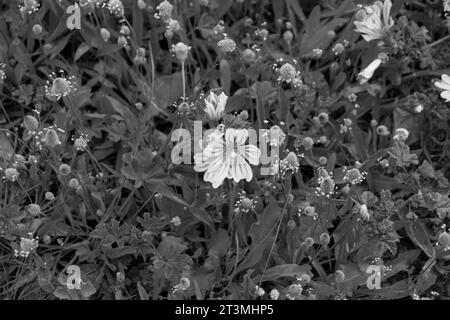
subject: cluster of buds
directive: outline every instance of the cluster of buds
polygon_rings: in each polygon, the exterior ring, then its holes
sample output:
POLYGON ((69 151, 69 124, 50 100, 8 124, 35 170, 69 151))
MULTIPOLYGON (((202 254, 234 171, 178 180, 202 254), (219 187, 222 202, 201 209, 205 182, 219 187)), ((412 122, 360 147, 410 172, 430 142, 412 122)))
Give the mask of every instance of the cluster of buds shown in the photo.
POLYGON ((165 0, 159 4, 156 8, 156 12, 157 11, 154 15, 157 19, 159 19, 163 20, 166 26, 166 29, 164 34, 167 39, 172 39, 173 35, 177 32, 181 30, 181 26, 178 20, 173 18, 173 6, 169 1, 165 0))

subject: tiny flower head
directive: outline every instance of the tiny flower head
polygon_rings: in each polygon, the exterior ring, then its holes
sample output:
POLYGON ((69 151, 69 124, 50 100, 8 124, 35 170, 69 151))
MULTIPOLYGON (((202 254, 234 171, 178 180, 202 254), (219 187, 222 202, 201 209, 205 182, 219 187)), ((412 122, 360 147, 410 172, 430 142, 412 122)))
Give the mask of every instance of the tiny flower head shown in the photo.
POLYGON ((36 131, 39 127, 39 122, 34 116, 28 115, 24 117, 23 125, 25 129, 31 132, 32 132, 36 131))
POLYGON ((43 143, 48 147, 53 148, 61 144, 61 142, 56 130, 52 129, 47 129, 42 140, 43 143))
POLYGON ((52 80, 47 82, 47 84, 45 87, 45 95, 49 100, 56 101, 73 93, 76 89, 76 81, 74 76, 70 76, 66 78, 62 72, 60 76, 52 75, 52 80))
POLYGON ((280 292, 276 289, 272 289, 270 292, 270 294, 269 294, 271 299, 274 300, 278 300, 280 296, 280 292))
POLYGON ((327 157, 323 156, 321 156, 321 158, 320 156, 318 160, 320 164, 321 165, 326 165, 328 161, 327 157))
POLYGON ((245 192, 244 194, 239 195, 239 200, 236 202, 235 207, 238 211, 239 212, 248 213, 246 212, 253 211, 255 208, 255 201, 246 196, 245 192))
POLYGON ((58 170, 61 175, 64 176, 68 176, 71 172, 71 167, 69 165, 65 164, 61 164, 58 170))
POLYGON ((174 225, 175 226, 180 226, 181 224, 181 220, 179 216, 177 216, 173 217, 170 221, 170 223, 174 225))
POLYGON ((303 210, 304 214, 311 217, 317 216, 316 215, 315 207, 311 206, 307 205, 309 206, 306 206, 303 210))
POLYGON ((283 38, 286 42, 290 43, 292 41, 293 37, 293 33, 289 30, 285 31, 283 34, 283 38))
POLYGON ((314 144, 314 140, 310 137, 305 137, 300 141, 302 142, 300 142, 302 146, 303 146, 305 150, 310 150, 313 146, 314 144))
POLYGON ((184 277, 180 279, 179 285, 179 289, 183 290, 183 291, 188 289, 190 286, 190 282, 189 278, 184 277))
POLYGON ((269 34, 269 31, 267 29, 263 28, 261 29, 259 29, 255 31, 255 35, 261 39, 265 41, 267 38, 269 34))
POLYGON ((279 68, 278 73, 279 71, 279 76, 278 81, 283 81, 289 83, 295 80, 297 77, 299 73, 295 68, 294 66, 288 63, 285 63, 284 65, 279 68))
POLYGON ((320 123, 324 124, 328 123, 329 119, 329 117, 328 113, 324 112, 320 112, 318 116, 318 121, 319 119, 320 123))
POLYGON ((117 44, 121 47, 127 49, 128 49, 128 42, 126 37, 124 36, 119 36, 117 40, 117 44))
POLYGON ((37 204, 30 204, 27 206, 27 210, 32 216, 36 216, 41 213, 41 207, 37 204))
POLYGON ((51 201, 55 199, 55 195, 51 192, 46 192, 45 195, 45 199, 51 201))
POLYGON ((6 77, 6 74, 5 70, 6 64, 4 63, 0 63, 0 82, 1 84, 6 77))
POLYGON ((322 233, 319 238, 320 243, 325 246, 329 244, 330 242, 330 235, 327 233, 322 233))
POLYGON ((36 239, 32 238, 26 238, 22 237, 20 243, 20 251, 16 250, 15 251, 15 255, 18 256, 26 258, 34 251, 36 250, 38 246, 38 242, 36 239))
POLYGON ((122 26, 121 26, 120 30, 120 34, 125 36, 129 36, 130 34, 130 28, 128 26, 124 25, 122 26))
POLYGON ((286 134, 283 131, 278 125, 273 125, 268 132, 270 136, 269 142, 270 146, 275 147, 282 145, 286 138, 286 134))
POLYGON ((344 281, 345 279, 345 273, 341 270, 336 270, 335 273, 335 279, 337 283, 340 283, 344 281))
POLYGON ((165 0, 163 0, 156 8, 157 12, 158 10, 157 16, 165 20, 170 18, 172 14, 173 6, 169 1, 165 0))
POLYGON ((332 51, 335 55, 339 55, 343 53, 345 50, 345 48, 343 44, 341 43, 336 43, 332 49, 332 51))
POLYGON ((19 172, 14 168, 7 168, 4 173, 7 180, 12 181, 14 181, 13 182, 17 180, 19 176, 19 172))
POLYGON ((218 48, 224 51, 225 52, 229 53, 233 52, 236 48, 236 44, 234 40, 227 38, 226 39, 220 40, 217 44, 218 48))
POLYGON ((142 10, 146 9, 147 5, 145 1, 146 0, 138 0, 137 4, 138 8, 142 10))
POLYGON ((377 134, 381 135, 382 136, 386 136, 390 134, 389 130, 386 126, 382 125, 381 125, 379 126, 378 126, 376 130, 377 134))
POLYGON ((403 128, 399 128, 395 130, 393 138, 394 140, 405 141, 409 136, 409 131, 407 129, 403 128))
POLYGON ((74 142, 74 146, 78 151, 82 151, 86 150, 89 141, 88 140, 84 135, 81 135, 81 136, 75 139, 74 142))
POLYGON ((39 3, 37 0, 24 0, 20 1, 23 2, 18 6, 20 7, 20 11, 23 13, 31 14, 38 11, 39 9, 40 4, 39 3))
POLYGON ((256 54, 252 49, 246 48, 248 49, 243 50, 241 54, 243 59, 245 62, 249 63, 253 62, 256 58, 256 54))
POLYGON ((109 0, 107 6, 111 14, 121 17, 124 15, 124 7, 121 1, 119 0, 109 0))
POLYGON ((180 61, 184 62, 187 59, 189 51, 190 51, 191 47, 181 42, 176 43, 178 44, 172 46, 172 50, 175 54, 176 58, 180 61))
POLYGON ((146 59, 145 54, 145 49, 141 47, 136 50, 136 54, 134 58, 133 59, 133 63, 136 65, 140 65, 145 64, 147 60, 146 59))
POLYGON ((288 229, 293 230, 296 226, 296 222, 292 219, 290 219, 287 223, 287 225, 288 229))
POLYGON ((43 29, 41 25, 40 24, 37 24, 33 25, 33 26, 32 30, 35 35, 40 35, 42 33, 43 29))
POLYGON ((304 240, 304 244, 306 248, 308 248, 314 245, 315 242, 313 238, 309 237, 308 237, 304 240))
POLYGON ((79 179, 73 178, 69 181, 69 186, 72 188, 76 189, 80 187, 80 184, 78 180, 79 179))
POLYGON ((105 28, 101 28, 100 30, 102 38, 106 43, 110 38, 110 34, 109 30, 105 28))
POLYGON ((450 247, 450 234, 445 231, 441 233, 440 233, 438 237, 438 240, 439 244, 447 248, 450 247))
POLYGON ((296 283, 290 285, 287 290, 288 291, 288 295, 292 298, 298 296, 302 293, 303 289, 301 285, 296 283))
POLYGON ((327 176, 329 177, 319 178, 319 187, 317 188, 318 194, 324 196, 328 197, 333 194, 335 186, 335 183, 332 177, 331 176, 327 176))
POLYGON ((257 296, 261 297, 265 295, 265 290, 262 288, 258 286, 255 286, 255 291, 257 296))
POLYGON ((346 172, 345 179, 351 183, 352 184, 357 184, 362 182, 365 178, 364 174, 357 168, 352 168, 346 172))
POLYGON ((166 30, 173 32, 171 33, 177 32, 181 30, 181 26, 178 20, 177 20, 170 18, 167 22, 166 28, 168 29, 166 30))
POLYGON ((280 166, 282 174, 284 175, 286 172, 291 171, 294 173, 298 171, 300 166, 299 163, 297 155, 294 152, 290 151, 287 156, 280 162, 280 166))

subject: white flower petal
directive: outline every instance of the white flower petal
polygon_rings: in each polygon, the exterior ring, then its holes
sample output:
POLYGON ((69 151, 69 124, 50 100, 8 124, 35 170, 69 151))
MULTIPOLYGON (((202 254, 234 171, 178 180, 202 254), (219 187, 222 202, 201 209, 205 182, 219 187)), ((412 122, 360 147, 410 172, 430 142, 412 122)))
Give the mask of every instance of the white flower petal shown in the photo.
POLYGON ((249 163, 253 165, 257 165, 259 164, 259 160, 261 153, 260 149, 257 147, 253 145, 246 145, 245 148, 245 153, 243 156, 249 163))
POLYGON ((441 92, 440 96, 448 102, 450 101, 450 91, 445 91, 441 92))
POLYGON ((450 90, 450 84, 446 82, 441 81, 437 81, 433 84, 437 87, 443 90, 448 90, 446 91, 450 90))
POLYGON ((442 80, 449 85, 450 85, 450 76, 446 74, 442 74, 441 77, 442 80))

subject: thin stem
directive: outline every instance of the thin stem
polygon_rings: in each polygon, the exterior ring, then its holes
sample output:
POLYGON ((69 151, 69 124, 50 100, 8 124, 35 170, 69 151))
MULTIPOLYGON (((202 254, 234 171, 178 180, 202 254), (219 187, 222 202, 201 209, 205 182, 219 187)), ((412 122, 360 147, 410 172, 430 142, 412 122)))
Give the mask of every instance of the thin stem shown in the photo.
MULTIPOLYGON (((268 266, 271 257, 277 241, 281 226, 286 210, 287 209, 288 201, 287 197, 285 197, 284 205, 281 213, 279 222, 277 228, 274 241, 273 242, 267 259, 259 282, 258 287, 260 287, 263 281, 263 278, 268 266)), ((255 299, 257 293, 255 289, 254 297, 255 299)))
POLYGON ((187 101, 186 100, 186 87, 185 70, 185 65, 184 60, 181 61, 182 69, 182 79, 183 95, 183 102, 187 101))

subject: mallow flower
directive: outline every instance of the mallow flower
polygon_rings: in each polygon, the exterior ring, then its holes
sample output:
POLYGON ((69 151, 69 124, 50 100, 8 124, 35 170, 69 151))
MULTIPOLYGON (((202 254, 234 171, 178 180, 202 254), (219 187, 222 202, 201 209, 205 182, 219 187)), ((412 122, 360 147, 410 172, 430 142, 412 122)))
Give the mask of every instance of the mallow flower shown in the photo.
POLYGON ((385 0, 383 4, 381 1, 376 1, 373 5, 365 6, 356 13, 356 20, 354 23, 356 27, 355 31, 361 33, 362 36, 367 42, 378 39, 383 39, 390 28, 394 25, 394 21, 390 14, 392 6, 391 0, 385 0))
POLYGON ((223 92, 219 95, 214 94, 216 93, 210 92, 208 96, 206 97, 205 102, 205 111, 208 116, 211 120, 216 121, 222 118, 225 108, 227 102, 228 96, 223 92))

